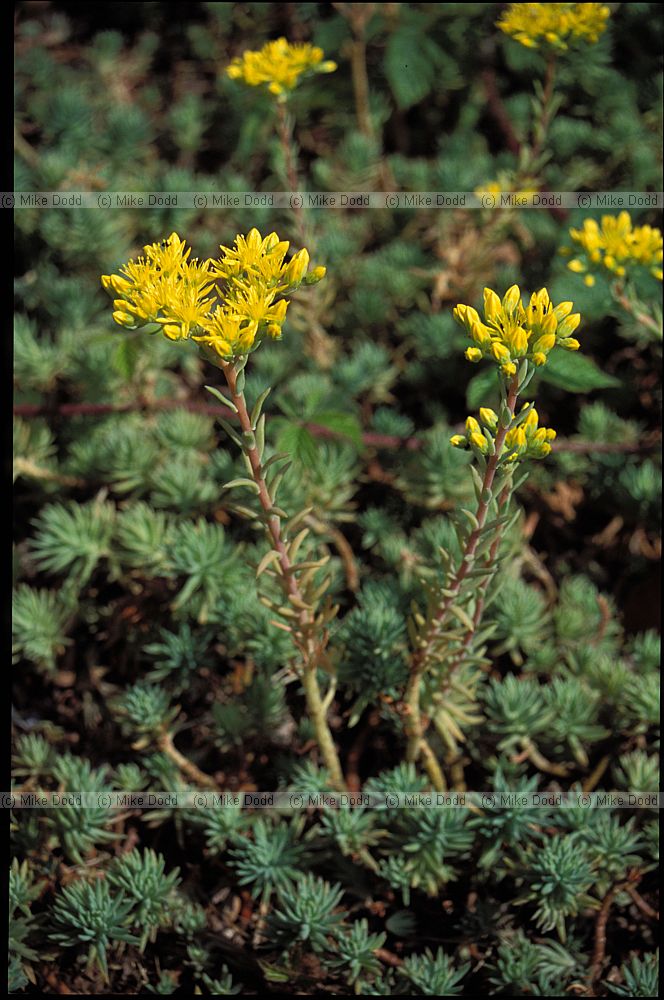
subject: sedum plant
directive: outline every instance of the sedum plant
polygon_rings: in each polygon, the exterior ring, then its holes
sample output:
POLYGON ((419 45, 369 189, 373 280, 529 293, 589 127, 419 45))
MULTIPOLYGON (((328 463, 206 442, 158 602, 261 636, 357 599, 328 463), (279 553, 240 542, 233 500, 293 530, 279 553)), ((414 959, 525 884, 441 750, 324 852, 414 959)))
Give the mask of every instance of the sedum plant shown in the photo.
POLYGON ((335 607, 321 603, 328 583, 317 578, 328 557, 296 559, 309 530, 304 523, 308 510, 289 517, 277 504, 277 494, 289 458, 281 453, 266 454, 265 417, 260 411, 270 389, 262 391, 250 413, 244 393, 246 362, 265 337, 279 340, 291 296, 300 286, 316 283, 326 275, 322 266, 309 271, 309 254, 304 248, 285 263, 289 245, 273 233, 264 238, 253 228, 246 237, 239 235, 232 248, 223 247, 217 261, 189 261, 190 251, 175 233, 163 241, 145 247, 145 256, 124 266, 120 274, 101 278, 106 290, 121 297, 114 301, 114 321, 128 329, 151 326, 170 340, 190 339, 199 345, 204 357, 222 371, 229 395, 210 389, 237 418, 240 433, 225 421, 226 431, 242 453, 248 473, 225 484, 226 489, 248 489, 257 499, 259 511, 237 504, 235 510, 263 525, 271 547, 258 564, 257 577, 264 573, 279 584, 283 604, 264 596, 267 606, 283 619, 282 626, 291 636, 299 657, 299 674, 320 748, 335 786, 343 787, 343 776, 326 718, 326 708, 318 680, 318 671, 324 664, 328 625, 335 615, 335 607))
POLYGON ((513 285, 501 299, 491 288, 484 289, 484 318, 472 306, 458 305, 454 315, 474 344, 465 351, 466 359, 476 364, 486 357, 496 366, 501 400, 498 412, 489 407, 480 407, 478 419, 468 416, 464 433, 453 436, 452 445, 470 450, 477 467, 472 467, 476 504, 474 511, 463 507, 456 527, 460 551, 456 565, 448 552, 443 552, 444 580, 430 590, 426 612, 418 611, 411 623, 411 639, 414 646, 405 700, 405 727, 409 736, 407 758, 414 761, 422 757, 435 788, 444 790, 447 783, 425 735, 422 706, 422 692, 434 725, 446 743, 462 739, 462 726, 473 721, 474 687, 483 656, 477 646, 484 608, 498 564, 502 534, 514 516, 510 511, 510 499, 517 483, 523 482, 523 475, 514 475, 524 461, 543 458, 550 453, 555 430, 539 426, 539 416, 532 402, 520 403, 537 368, 544 366, 554 348, 576 351, 580 342, 572 336, 580 322, 580 314, 572 312, 572 301, 554 306, 546 289, 533 293, 525 306, 518 286, 513 285), (437 695, 442 704, 437 709, 434 704, 437 695), (450 690, 452 698, 443 697, 450 690))
POLYGON ((52 940, 64 946, 83 945, 88 947, 88 967, 97 964, 105 979, 108 980, 108 952, 110 944, 135 943, 138 939, 131 933, 128 925, 132 902, 121 893, 113 896, 106 881, 98 879, 92 884, 81 880, 66 888, 56 902, 52 916, 54 930, 50 933, 52 940))

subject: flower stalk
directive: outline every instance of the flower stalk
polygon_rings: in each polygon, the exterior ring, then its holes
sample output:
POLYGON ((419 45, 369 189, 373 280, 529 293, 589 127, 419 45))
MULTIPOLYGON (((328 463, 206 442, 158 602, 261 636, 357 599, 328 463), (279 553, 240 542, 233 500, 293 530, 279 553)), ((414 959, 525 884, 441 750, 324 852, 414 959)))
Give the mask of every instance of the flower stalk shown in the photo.
MULTIPOLYGON (((474 564, 476 552, 489 511, 492 497, 492 489, 506 437, 514 419, 519 390, 519 377, 516 373, 511 379, 507 391, 505 403, 510 420, 502 420, 496 432, 494 452, 486 463, 476 514, 476 526, 468 537, 459 566, 453 578, 445 589, 443 597, 411 659, 410 674, 405 696, 406 716, 406 729, 408 734, 407 759, 414 762, 423 754, 428 773, 432 780, 435 772, 431 762, 432 753, 429 747, 425 748, 424 733, 426 728, 421 707, 421 696, 422 680, 427 669, 433 648, 447 621, 449 611, 459 594, 464 581, 474 564)), ((493 559, 495 558, 500 541, 499 536, 494 541, 493 559)), ((477 626, 483 608, 476 608, 477 626)))
POLYGON ((461 548, 461 560, 453 572, 447 555, 443 552, 447 582, 430 596, 426 617, 417 611, 409 626, 413 647, 408 680, 402 705, 407 739, 406 758, 414 763, 421 758, 435 788, 442 789, 445 780, 424 734, 429 724, 421 706, 425 675, 430 672, 438 683, 431 695, 435 707, 430 716, 442 741, 452 750, 463 736, 460 726, 478 721, 473 715, 474 679, 460 676, 462 669, 474 660, 473 641, 480 630, 489 584, 495 573, 502 536, 509 517, 506 512, 514 487, 514 469, 522 459, 547 457, 556 434, 553 429, 539 425, 539 416, 531 403, 516 411, 519 394, 525 391, 536 369, 546 364, 552 349, 579 350, 579 341, 572 336, 579 324, 581 315, 572 313, 572 301, 554 306, 546 289, 535 292, 525 306, 518 286, 513 285, 501 299, 491 288, 484 288, 484 318, 471 306, 458 304, 453 315, 466 330, 473 345, 464 352, 467 360, 475 364, 487 358, 496 366, 501 390, 501 403, 498 414, 488 407, 479 407, 479 419, 467 417, 464 434, 453 434, 451 445, 471 449, 480 469, 472 468, 478 505, 474 511, 464 510, 457 529, 461 548), (488 522, 491 507, 496 507, 496 518, 488 522), (472 616, 465 604, 473 607, 472 616))
POLYGON ((289 118, 285 101, 276 101, 277 131, 284 159, 287 183, 290 189, 291 195, 296 195, 291 201, 296 224, 298 239, 303 245, 308 242, 306 222, 302 202, 297 195, 300 189, 299 178, 294 147, 292 123, 289 118))
POLYGON ((242 432, 242 446, 250 468, 258 499, 264 515, 263 521, 279 568, 278 576, 286 598, 294 612, 293 624, 287 626, 302 657, 301 678, 309 716, 313 725, 321 754, 334 786, 340 790, 345 788, 344 778, 335 744, 327 720, 327 706, 321 693, 317 674, 322 647, 320 635, 316 636, 315 616, 300 585, 282 530, 282 516, 275 504, 267 483, 256 438, 256 429, 249 414, 242 385, 245 358, 237 361, 221 361, 220 366, 227 383, 242 432))

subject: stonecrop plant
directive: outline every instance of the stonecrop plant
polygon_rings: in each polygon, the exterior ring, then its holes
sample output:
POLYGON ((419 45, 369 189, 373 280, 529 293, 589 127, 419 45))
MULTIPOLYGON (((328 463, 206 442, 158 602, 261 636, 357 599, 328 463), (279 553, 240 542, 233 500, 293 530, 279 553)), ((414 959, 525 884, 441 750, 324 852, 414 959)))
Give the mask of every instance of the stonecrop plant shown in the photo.
POLYGON ((281 522, 289 517, 276 503, 277 490, 287 468, 288 456, 278 453, 266 454, 265 419, 260 410, 269 390, 265 390, 249 413, 244 391, 246 361, 265 336, 280 340, 289 301, 285 296, 293 293, 302 283, 311 285, 325 277, 325 267, 317 267, 308 273, 309 255, 304 247, 284 263, 289 244, 273 233, 263 238, 255 228, 246 236, 238 235, 232 248, 221 247, 221 257, 215 261, 189 261, 190 251, 176 234, 144 248, 144 256, 121 267, 121 274, 101 277, 105 290, 122 297, 114 301, 114 321, 130 330, 152 323, 170 340, 189 339, 200 345, 203 355, 223 372, 230 395, 226 397, 213 387, 209 388, 238 419, 240 434, 226 424, 227 431, 243 453, 249 478, 238 478, 226 484, 225 489, 248 489, 258 498, 259 514, 244 506, 235 509, 264 524, 272 548, 257 566, 257 575, 265 573, 277 579, 282 591, 283 605, 264 596, 263 600, 285 620, 281 626, 291 634, 302 660, 299 666, 308 709, 323 756, 335 786, 344 787, 341 766, 325 719, 326 709, 318 682, 318 670, 323 667, 328 625, 337 610, 329 605, 319 608, 328 580, 316 581, 317 572, 329 558, 296 560, 309 529, 303 524, 308 510, 290 519, 285 533, 281 522))
POLYGON ((554 307, 546 288, 533 293, 525 306, 519 287, 513 284, 501 298, 491 288, 484 288, 483 321, 474 307, 459 303, 453 314, 476 346, 467 349, 464 356, 473 363, 488 358, 496 366, 501 400, 498 412, 487 406, 479 407, 479 420, 470 414, 465 423, 465 434, 454 434, 451 444, 471 450, 477 467, 472 467, 476 504, 475 510, 463 509, 457 525, 461 556, 455 566, 448 552, 442 552, 445 572, 442 582, 430 591, 426 613, 416 612, 410 628, 414 647, 405 702, 405 727, 409 734, 408 759, 416 761, 421 755, 434 786, 442 792, 448 784, 426 739, 421 697, 424 688, 426 717, 431 717, 445 745, 452 747, 461 738, 464 723, 473 722, 468 708, 444 697, 448 691, 455 691, 472 704, 477 673, 472 671, 482 660, 478 645, 486 596, 498 565, 502 533, 510 520, 509 503, 515 487, 514 472, 525 459, 542 459, 550 453, 556 430, 539 426, 539 416, 531 401, 518 406, 537 368, 543 366, 556 346, 575 352, 581 344, 572 336, 582 319, 568 300, 554 307))
MULTIPOLYGON (((277 503, 277 491, 290 463, 288 455, 269 452, 262 406, 271 388, 264 389, 250 412, 244 395, 246 362, 265 336, 280 340, 289 299, 301 284, 314 284, 326 275, 323 266, 309 271, 309 254, 304 247, 284 263, 290 245, 273 233, 264 238, 254 228, 246 236, 238 235, 232 248, 222 247, 220 259, 199 262, 176 233, 144 248, 144 255, 122 266, 118 275, 102 275, 102 286, 114 296, 114 321, 129 330, 144 328, 172 340, 189 339, 198 345, 203 356, 222 371, 230 395, 208 388, 237 418, 239 432, 223 420, 226 431, 242 452, 248 475, 228 482, 225 489, 247 489, 257 498, 258 510, 240 504, 235 511, 264 525, 270 548, 257 565, 257 576, 270 576, 281 589, 282 604, 266 595, 260 599, 283 620, 280 627, 290 634, 300 657, 297 668, 313 729, 334 788, 345 789, 344 775, 326 716, 336 689, 335 659, 328 654, 329 628, 339 607, 323 600, 331 579, 319 575, 329 557, 296 559, 309 532, 306 509, 290 517, 277 503), (318 679, 321 668, 331 677, 324 696, 318 679)), ((475 346, 466 349, 465 358, 475 363, 487 358, 495 365, 501 400, 498 412, 485 405, 466 419, 466 433, 453 435, 451 444, 471 450, 477 467, 472 469, 477 509, 463 509, 457 525, 461 559, 454 566, 450 553, 442 550, 442 581, 429 586, 426 612, 416 610, 408 625, 413 649, 401 712, 408 741, 406 760, 416 762, 421 758, 434 787, 440 792, 448 788, 444 772, 425 735, 430 719, 448 749, 463 739, 463 725, 472 721, 476 667, 484 662, 480 645, 483 609, 499 562, 503 531, 513 517, 508 506, 515 487, 514 472, 527 459, 543 459, 550 453, 556 430, 542 426, 532 401, 519 405, 537 369, 545 365, 555 348, 576 352, 581 344, 573 335, 582 319, 570 300, 554 305, 546 288, 533 293, 525 304, 519 287, 513 284, 501 298, 493 289, 484 288, 483 320, 473 306, 458 304, 453 314, 475 346), (461 694, 465 707, 444 698, 449 689, 461 694)))

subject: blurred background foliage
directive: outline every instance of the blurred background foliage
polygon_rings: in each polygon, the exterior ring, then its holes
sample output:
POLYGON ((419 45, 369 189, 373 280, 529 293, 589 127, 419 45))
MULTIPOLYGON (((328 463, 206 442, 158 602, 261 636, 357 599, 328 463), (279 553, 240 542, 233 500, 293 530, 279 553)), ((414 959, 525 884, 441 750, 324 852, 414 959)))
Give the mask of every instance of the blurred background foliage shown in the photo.
MULTIPOLYGON (((333 589, 343 608, 337 636, 340 693, 333 720, 348 757, 361 752, 361 781, 399 763, 380 699, 398 697, 406 668, 403 618, 442 546, 456 545, 445 514, 472 495, 466 457, 449 446, 449 436, 471 408, 491 403, 491 374, 468 366, 450 308, 459 301, 477 303, 484 286, 548 287, 554 300, 572 299, 582 315, 582 352, 564 366, 548 365, 535 385, 542 422, 559 430, 558 447, 521 490, 522 516, 507 542, 511 556, 493 617, 492 677, 478 697, 486 722, 470 727, 465 750, 469 786, 521 787, 533 772, 510 758, 528 734, 576 780, 600 765, 629 788, 653 783, 656 752, 661 477, 659 455, 661 341, 616 307, 602 278, 589 289, 557 253, 589 211, 313 210, 305 218, 311 260, 328 268, 327 279, 292 306, 282 343, 264 345, 250 361, 249 397, 274 386, 265 406, 273 442, 294 455, 279 501, 288 509, 313 505, 318 535, 332 555, 333 589), (341 736, 349 715, 362 735, 341 736)), ((230 787, 326 784, 313 763, 303 764, 312 734, 287 683, 290 645, 256 597, 253 569, 263 553, 261 540, 226 508, 220 487, 243 468, 218 427, 204 384, 212 377, 192 347, 114 328, 99 277, 175 228, 203 258, 253 226, 301 245, 293 216, 267 207, 188 208, 16 210, 14 630, 17 777, 45 787, 179 788, 183 780, 154 742, 161 726, 178 718, 178 743, 230 787)), ((543 77, 544 59, 495 30, 500 4, 22 3, 17 6, 15 46, 15 189, 20 191, 269 192, 288 188, 269 97, 227 79, 231 58, 278 35, 319 44, 339 70, 307 81, 292 98, 301 187, 313 190, 469 191, 517 174, 532 120, 533 81, 543 77)), ((284 870, 267 938, 290 955, 268 967, 270 982, 301 976, 305 992, 324 975, 314 963, 298 971, 293 929, 312 919, 311 953, 320 956, 336 896, 320 875, 349 887, 362 874, 353 905, 375 893, 370 927, 352 921, 325 962, 339 989, 454 994, 477 954, 468 990, 551 992, 587 970, 593 926, 562 898, 553 914, 537 907, 538 895, 578 831, 558 831, 549 859, 526 824, 501 832, 495 886, 468 910, 477 857, 488 870, 498 835, 491 825, 428 828, 420 815, 387 825, 326 817, 310 843, 294 821, 246 834, 240 817, 187 818, 167 811, 110 824, 106 815, 25 814, 17 826, 15 854, 31 868, 16 871, 13 988, 54 990, 61 975, 81 988, 107 988, 53 954, 76 941, 88 911, 107 913, 96 944, 98 975, 111 942, 116 992, 173 992, 180 980, 212 994, 235 992, 228 965, 250 993, 266 972, 218 949, 205 934, 231 925, 233 943, 246 941, 253 899, 270 892, 260 872, 284 870), (192 886, 188 908, 148 853, 116 869, 106 899, 61 891, 84 860, 106 866, 113 834, 161 850, 192 886), (160 927, 178 943, 177 976, 116 957, 150 945, 160 927), (454 957, 421 949, 382 978, 375 970, 375 949, 408 956, 430 920, 454 957), (557 940, 522 934, 523 910, 498 911, 519 894, 543 933, 570 916, 577 935, 557 954, 557 940), (133 880, 160 888, 148 914, 116 893, 133 880), (47 912, 49 937, 42 970, 33 947, 47 912), (319 880, 295 892, 293 870, 304 864, 319 880), (202 910, 221 885, 227 893, 202 910), (364 868, 360 848, 376 855, 364 868)), ((556 83, 562 99, 535 182, 540 189, 658 191, 662 188, 661 4, 613 4, 609 28, 596 45, 561 58, 556 83)), ((640 817, 641 839, 609 831, 574 884, 603 896, 609 855, 633 853, 644 872, 652 865, 653 833, 640 817)), ((649 989, 649 957, 632 959, 614 981, 649 989)), ((633 928, 612 956, 618 969, 632 947, 651 949, 650 929, 633 928)), ((391 789, 417 788, 417 778, 395 770, 382 779, 391 789)), ((648 209, 632 213, 635 221, 662 224, 648 209)), ((660 293, 648 276, 640 290, 645 300, 660 293)))

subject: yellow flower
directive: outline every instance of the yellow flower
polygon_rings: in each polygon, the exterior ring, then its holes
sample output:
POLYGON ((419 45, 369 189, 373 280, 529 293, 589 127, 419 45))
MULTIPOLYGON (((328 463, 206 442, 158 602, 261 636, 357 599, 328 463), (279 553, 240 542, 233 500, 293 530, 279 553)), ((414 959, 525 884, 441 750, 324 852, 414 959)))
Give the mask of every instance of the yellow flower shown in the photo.
MULTIPOLYGON (((661 230, 647 225, 634 227, 629 212, 623 211, 616 216, 604 215, 599 222, 593 219, 586 219, 580 229, 573 228, 569 231, 577 253, 580 247, 582 255, 569 261, 567 267, 573 272, 585 275, 584 281, 589 285, 594 284, 594 276, 585 272, 602 268, 618 279, 624 276, 628 270, 640 267, 646 268, 658 280, 662 280, 662 268, 663 244, 661 230)), ((560 252, 567 254, 572 253, 572 248, 566 247, 560 252)))
MULTIPOLYGON (((497 203, 503 207, 503 201, 499 198, 502 195, 519 193, 519 204, 526 204, 532 202, 535 195, 539 193, 539 189, 534 186, 534 181, 524 179, 517 184, 515 183, 516 179, 505 173, 500 173, 496 180, 489 181, 475 188, 474 193, 479 198, 485 195, 493 195, 497 203)), ((505 206, 509 205, 509 199, 505 199, 505 206)))
POLYGON ((299 250, 287 264, 285 258, 290 245, 273 233, 264 238, 254 228, 246 236, 238 235, 232 248, 221 247, 221 258, 200 263, 189 259, 191 251, 175 232, 166 240, 145 247, 143 256, 122 266, 120 275, 103 275, 101 281, 108 294, 115 296, 113 318, 119 325, 132 329, 151 323, 158 324, 163 334, 170 340, 191 339, 200 344, 213 356, 227 359, 248 353, 257 347, 265 336, 279 340, 289 302, 284 296, 303 284, 313 284, 324 276, 326 270, 320 266, 308 274, 309 255, 306 249, 299 250))
POLYGON ((102 275, 101 282, 106 291, 119 297, 114 302, 114 321, 132 330, 153 322, 169 328, 166 335, 173 339, 188 336, 192 327, 198 324, 205 315, 211 300, 208 296, 214 285, 208 262, 189 261, 191 251, 175 232, 166 239, 144 247, 144 254, 122 266, 120 275, 102 275))
POLYGON ((505 439, 505 454, 508 462, 513 462, 526 458, 540 459, 546 457, 551 451, 551 441, 555 439, 557 433, 553 429, 539 426, 539 415, 535 409, 526 403, 522 409, 522 413, 527 410, 526 415, 519 418, 519 422, 507 432, 505 439))
POLYGON ((580 323, 581 315, 572 313, 573 303, 567 300, 554 307, 546 288, 533 293, 525 307, 522 301, 521 292, 517 285, 512 285, 501 299, 491 288, 484 288, 484 323, 473 306, 458 304, 452 315, 464 327, 475 346, 467 349, 465 355, 468 360, 476 362, 487 356, 498 364, 504 377, 508 379, 516 374, 518 363, 525 359, 537 366, 545 365, 549 353, 557 346, 572 350, 577 349, 579 343, 570 336, 580 323))
POLYGON ((324 60, 323 50, 308 43, 292 44, 282 37, 265 44, 262 49, 255 51, 247 51, 240 57, 235 58, 228 67, 226 72, 231 79, 240 80, 249 86, 265 86, 274 95, 282 98, 297 86, 303 76, 313 73, 331 73, 337 68, 334 62, 324 60))
POLYGON ((571 43, 580 42, 591 44, 596 43, 606 27, 610 12, 609 6, 599 3, 512 3, 499 19, 497 25, 502 31, 523 45, 530 48, 548 48, 561 51, 567 49, 571 43))
POLYGON ((507 347, 502 343, 496 340, 492 344, 492 354, 496 361, 500 362, 502 364, 509 363, 510 357, 510 353, 507 347))
POLYGON ((480 412, 480 417, 485 424, 486 432, 483 431, 477 419, 471 415, 467 417, 465 425, 465 434, 455 434, 449 439, 452 446, 459 448, 471 447, 485 455, 489 453, 489 442, 493 437, 489 425, 492 419, 491 414, 495 419, 496 427, 498 419, 496 414, 488 408, 482 408, 480 412))
POLYGON ((257 229, 253 228, 246 236, 238 235, 232 248, 220 246, 221 257, 212 263, 213 274, 226 280, 256 274, 266 281, 275 281, 281 270, 290 243, 280 240, 274 232, 263 238, 257 229))
POLYGON ((301 283, 312 284, 324 277, 326 269, 318 267, 308 274, 309 256, 307 249, 299 250, 288 263, 284 263, 290 243, 280 240, 275 232, 263 238, 258 230, 254 228, 246 236, 238 235, 232 248, 221 246, 219 259, 209 262, 214 276, 230 282, 239 290, 250 285, 258 285, 277 294, 286 294, 295 290, 301 283))
POLYGON ((238 314, 218 306, 207 320, 204 331, 193 336, 194 341, 208 346, 217 355, 222 358, 229 358, 247 353, 254 343, 256 330, 255 325, 238 314))

